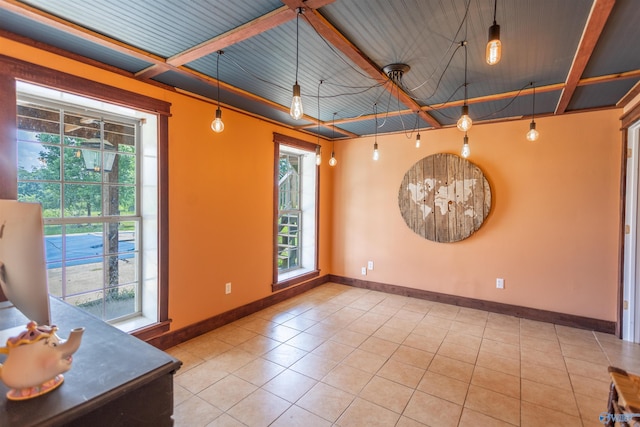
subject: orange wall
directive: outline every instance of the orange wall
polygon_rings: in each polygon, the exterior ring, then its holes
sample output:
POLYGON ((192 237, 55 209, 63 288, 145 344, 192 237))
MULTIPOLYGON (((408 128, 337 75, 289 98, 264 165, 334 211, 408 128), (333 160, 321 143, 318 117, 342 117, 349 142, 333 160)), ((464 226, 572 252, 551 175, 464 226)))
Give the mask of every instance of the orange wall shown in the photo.
MULTIPOLYGON (((224 132, 218 135, 211 131, 210 124, 215 112, 215 105, 45 52, 0 37, 0 53, 20 59, 170 102, 172 115, 169 120, 169 317, 173 319, 171 330, 177 329, 271 295, 273 212, 273 131, 316 143, 315 137, 260 120, 223 108, 224 132), (232 294, 224 295, 225 282, 232 282, 232 294)), ((319 265, 322 275, 330 273, 330 198, 333 177, 326 162, 321 166, 320 241, 319 265)), ((325 155, 330 149, 324 148, 325 155)))
MULTIPOLYGON (((371 160, 372 138, 336 142, 337 167, 327 166, 331 146, 323 140, 325 161, 321 167, 320 273, 358 278, 368 259, 375 261, 375 269, 364 279, 421 289, 610 320, 616 317, 621 138, 618 130, 620 109, 537 119, 541 140, 530 144, 523 138, 529 123, 522 121, 474 126, 469 134, 473 161, 485 172, 493 191, 493 209, 482 228, 467 240, 450 244, 432 243, 411 232, 400 216, 397 198, 399 184, 406 170, 422 157, 439 152, 459 153, 463 136, 455 129, 422 132, 423 147, 418 151, 404 135, 378 136, 382 159, 375 165, 371 160), (495 290, 495 277, 506 279, 506 290, 495 290)), ((314 137, 224 109, 225 132, 216 135, 208 129, 215 110, 214 105, 0 38, 0 53, 173 103, 169 122, 170 312, 172 331, 271 294, 273 131, 315 142, 314 137), (233 293, 224 296, 224 283, 232 281, 233 293)))
POLYGON ((459 153, 463 136, 456 128, 422 132, 422 148, 418 149, 403 134, 378 137, 381 159, 376 163, 371 160, 373 139, 365 138, 337 143, 336 154, 340 162, 334 189, 333 274, 431 291, 585 316, 612 321, 616 319, 616 294, 617 290, 621 139, 619 128, 620 109, 537 119, 537 127, 541 135, 537 142, 531 143, 525 140, 528 120, 474 126, 469 133, 471 152, 470 160, 482 169, 492 188, 492 209, 483 226, 468 239, 454 243, 435 243, 418 236, 403 222, 398 205, 398 189, 405 172, 419 159, 435 153, 459 153), (369 259, 375 261, 375 269, 364 278, 359 272, 369 259), (505 290, 497 290, 495 284, 497 277, 505 278, 505 290))

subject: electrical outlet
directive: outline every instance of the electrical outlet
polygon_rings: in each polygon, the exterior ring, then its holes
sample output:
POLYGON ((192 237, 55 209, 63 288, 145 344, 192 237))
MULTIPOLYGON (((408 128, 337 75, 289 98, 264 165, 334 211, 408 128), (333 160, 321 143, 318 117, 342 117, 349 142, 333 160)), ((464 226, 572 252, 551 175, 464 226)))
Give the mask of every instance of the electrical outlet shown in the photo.
POLYGON ((504 289, 505 282, 503 278, 497 278, 496 281, 496 288, 499 289, 504 289))
POLYGON ((367 271, 366 267, 362 267, 361 270, 361 274, 366 276, 367 272, 367 271))
POLYGON ((231 282, 229 282, 225 284, 225 294, 230 294, 231 292, 231 282))
POLYGON ((374 262, 372 261, 368 261, 367 268, 369 270, 374 270, 374 262))

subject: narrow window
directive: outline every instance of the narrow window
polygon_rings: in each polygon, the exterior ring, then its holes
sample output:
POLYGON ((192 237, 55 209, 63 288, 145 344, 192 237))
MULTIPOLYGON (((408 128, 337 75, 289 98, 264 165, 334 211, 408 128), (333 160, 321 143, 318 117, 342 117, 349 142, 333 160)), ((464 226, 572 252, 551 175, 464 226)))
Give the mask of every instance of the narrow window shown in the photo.
POLYGON ((275 240, 274 249, 274 290, 281 289, 319 275, 317 264, 318 242, 318 169, 315 162, 315 151, 316 145, 290 137, 274 133, 275 153, 275 191, 274 216, 275 220, 274 233, 275 240))

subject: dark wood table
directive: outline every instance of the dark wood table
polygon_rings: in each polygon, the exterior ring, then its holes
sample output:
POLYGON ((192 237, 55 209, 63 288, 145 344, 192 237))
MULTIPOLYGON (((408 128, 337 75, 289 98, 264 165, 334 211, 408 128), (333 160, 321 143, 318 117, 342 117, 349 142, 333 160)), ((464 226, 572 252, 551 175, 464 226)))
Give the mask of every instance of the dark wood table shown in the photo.
MULTIPOLYGON (((80 347, 75 354, 71 370, 64 374, 66 380, 58 389, 39 397, 24 401, 9 401, 6 397, 7 387, 0 381, 0 427, 57 426, 173 426, 173 374, 181 367, 181 362, 167 354, 113 327, 91 315, 56 299, 51 298, 52 323, 58 326, 58 335, 63 339, 67 338, 71 329, 83 326, 85 330, 80 347)), ((0 315, 0 330, 26 323, 26 319, 10 310, 1 310, 0 315)), ((5 359, 5 355, 0 355, 0 362, 5 359)))

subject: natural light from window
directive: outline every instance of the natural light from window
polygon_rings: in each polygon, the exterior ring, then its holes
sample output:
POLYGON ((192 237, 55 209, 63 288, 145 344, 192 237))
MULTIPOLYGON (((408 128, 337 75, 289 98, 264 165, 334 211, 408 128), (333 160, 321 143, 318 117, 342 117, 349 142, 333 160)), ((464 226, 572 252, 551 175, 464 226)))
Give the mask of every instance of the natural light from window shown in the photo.
POLYGON ((128 331, 140 328, 158 321, 157 163, 157 117, 151 114, 23 82, 17 82, 17 104, 18 200, 40 202, 43 208, 47 268, 50 294, 95 315, 128 331))

